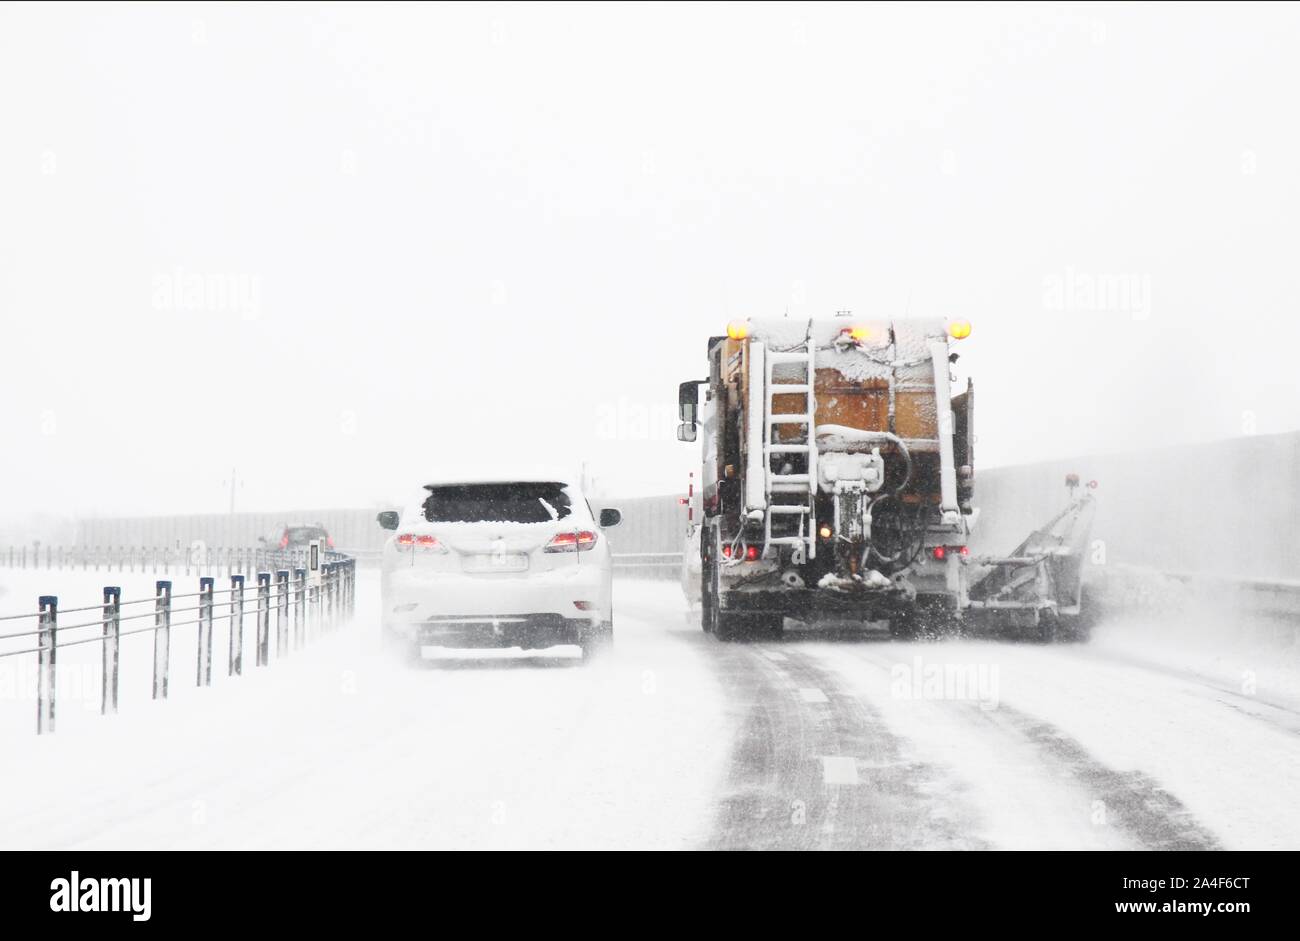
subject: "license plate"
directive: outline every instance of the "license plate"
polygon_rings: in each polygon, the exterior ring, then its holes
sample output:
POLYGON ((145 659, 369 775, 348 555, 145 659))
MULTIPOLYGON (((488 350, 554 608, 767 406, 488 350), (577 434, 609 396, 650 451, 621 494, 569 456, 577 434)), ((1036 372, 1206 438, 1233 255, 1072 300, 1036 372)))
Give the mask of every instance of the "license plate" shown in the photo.
POLYGON ((528 558, 526 554, 518 553, 487 553, 468 554, 462 557, 462 567, 464 571, 473 573, 518 572, 528 570, 528 558))

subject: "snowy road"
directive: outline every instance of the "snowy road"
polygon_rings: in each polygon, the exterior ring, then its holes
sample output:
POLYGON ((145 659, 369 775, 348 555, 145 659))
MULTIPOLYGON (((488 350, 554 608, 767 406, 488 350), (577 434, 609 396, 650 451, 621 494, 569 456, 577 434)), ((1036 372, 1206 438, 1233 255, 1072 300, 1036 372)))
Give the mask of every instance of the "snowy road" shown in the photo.
MULTIPOLYGON (((617 585, 617 648, 598 665, 584 668, 563 656, 449 662, 409 670, 382 654, 367 618, 280 663, 204 690, 179 688, 166 705, 124 696, 121 716, 109 720, 69 706, 57 734, 37 739, 29 728, 33 708, 11 676, 1 726, 7 759, 0 791, 0 847, 199 847, 1100 848, 1300 848, 1300 717, 1292 685, 1295 652, 1276 652, 1265 670, 1223 655, 1159 657, 1128 642, 1121 625, 1090 646, 1036 646, 972 640, 900 643, 863 631, 790 631, 782 642, 718 644, 689 621, 676 585, 629 582, 617 585), (1237 679, 1244 668, 1254 682, 1246 692, 1237 679)), ((358 613, 375 610, 373 582, 362 582, 358 613)))

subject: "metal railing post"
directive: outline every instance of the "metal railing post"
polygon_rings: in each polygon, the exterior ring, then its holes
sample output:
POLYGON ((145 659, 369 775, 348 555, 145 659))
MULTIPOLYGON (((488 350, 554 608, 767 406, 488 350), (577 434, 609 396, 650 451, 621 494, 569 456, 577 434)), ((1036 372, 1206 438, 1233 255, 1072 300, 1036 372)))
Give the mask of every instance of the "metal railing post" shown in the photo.
POLYGON ((329 612, 331 628, 336 629, 338 625, 339 575, 339 563, 331 562, 329 568, 329 612))
POLYGON ((56 596, 40 596, 39 601, 39 613, 37 732, 41 734, 55 731, 55 698, 57 639, 57 610, 58 602, 56 596))
POLYGON ((231 588, 231 602, 228 671, 229 676, 242 675, 242 641, 243 625, 244 575, 235 574, 230 576, 231 588))
POLYGON ((119 649, 120 637, 120 587, 108 586, 103 589, 103 632, 102 658, 103 666, 101 708, 101 714, 116 713, 118 708, 119 649))
POLYGON ((257 619, 256 666, 266 666, 269 661, 269 612, 270 572, 258 572, 257 577, 257 619))
POLYGON ((211 686, 211 669, 214 593, 214 577, 204 576, 199 579, 200 584, 197 663, 196 686, 211 686))
POLYGON ((154 648, 154 665, 152 695, 154 699, 167 698, 168 690, 170 626, 172 584, 170 580, 158 580, 156 585, 154 648))
POLYGON ((321 564, 322 579, 321 614, 323 623, 326 629, 332 631, 333 627, 332 606, 332 577, 333 563, 325 562, 321 564))
POLYGON ((331 585, 331 621, 334 628, 338 627, 340 620, 341 584, 341 563, 333 562, 330 569, 331 585))
POLYGON ((294 571, 295 588, 294 593, 294 627, 298 640, 299 646, 304 645, 307 639, 307 624, 305 610, 306 578, 306 569, 297 567, 294 571))
POLYGON ((284 657, 289 649, 289 611, 288 582, 289 574, 287 570, 281 569, 276 572, 277 608, 277 657, 284 657))

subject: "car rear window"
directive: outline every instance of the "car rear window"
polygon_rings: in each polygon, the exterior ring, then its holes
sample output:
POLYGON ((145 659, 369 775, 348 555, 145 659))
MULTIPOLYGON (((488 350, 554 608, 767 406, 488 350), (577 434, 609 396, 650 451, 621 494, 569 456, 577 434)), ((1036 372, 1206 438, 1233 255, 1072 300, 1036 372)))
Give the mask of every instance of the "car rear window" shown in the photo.
POLYGON ((520 482, 516 483, 475 484, 426 487, 428 495, 423 504, 423 515, 427 522, 498 522, 541 523, 567 517, 572 511, 571 501, 563 483, 520 482))
POLYGON ((287 532, 288 539, 292 543, 304 543, 318 539, 323 540, 327 538, 327 533, 322 527, 288 527, 287 532))

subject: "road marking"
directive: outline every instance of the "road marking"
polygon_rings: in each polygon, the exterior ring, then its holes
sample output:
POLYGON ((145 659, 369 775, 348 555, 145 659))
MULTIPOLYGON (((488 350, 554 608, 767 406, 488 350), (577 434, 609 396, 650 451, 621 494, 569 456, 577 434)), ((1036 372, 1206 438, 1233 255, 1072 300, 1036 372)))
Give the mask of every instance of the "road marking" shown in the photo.
POLYGON ((799 694, 802 700, 809 703, 827 703, 828 699, 824 692, 817 688, 803 688, 799 690, 799 694))
POLYGON ((762 653, 769 659, 775 662, 785 662, 788 658, 783 654, 778 652, 763 650, 762 653))
POLYGON ((830 785, 856 785, 858 781, 858 774, 856 758, 849 756, 822 756, 824 783, 830 785))

